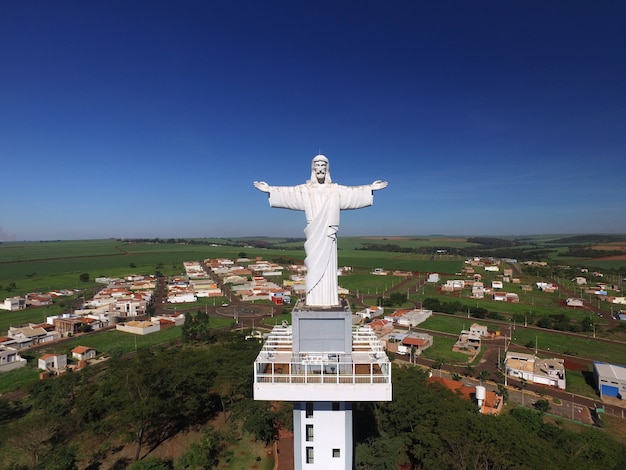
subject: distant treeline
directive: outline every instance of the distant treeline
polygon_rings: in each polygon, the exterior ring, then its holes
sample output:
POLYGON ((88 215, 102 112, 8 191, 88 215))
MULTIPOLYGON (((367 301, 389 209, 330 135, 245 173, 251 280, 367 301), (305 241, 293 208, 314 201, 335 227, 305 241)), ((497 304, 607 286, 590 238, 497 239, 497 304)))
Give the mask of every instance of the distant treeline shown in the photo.
POLYGON ((502 258, 513 258, 521 261, 528 260, 540 260, 545 258, 555 250, 550 248, 528 247, 524 248, 520 246, 521 242, 513 240, 507 240, 495 238, 479 237, 466 239, 469 243, 478 243, 481 246, 463 247, 455 247, 439 246, 435 248, 431 246, 427 247, 409 247, 388 243, 384 244, 376 243, 365 243, 356 250, 389 252, 394 253, 402 253, 433 254, 437 251, 444 251, 448 254, 469 257, 478 256, 502 258))
POLYGON ((582 235, 566 237, 545 242, 549 244, 590 244, 605 243, 626 242, 626 235, 620 234, 593 234, 589 235, 582 235))
POLYGON ((570 257, 585 258, 593 258, 609 256, 613 256, 622 255, 626 253, 622 250, 596 250, 588 246, 583 246, 575 245, 573 246, 568 246, 568 250, 565 252, 559 253, 558 256, 570 257))
POLYGON ((272 239, 265 239, 261 237, 248 239, 231 239, 227 238, 218 240, 214 239, 196 239, 176 238, 162 239, 157 237, 155 238, 116 239, 121 242, 140 243, 165 244, 213 245, 238 247, 246 247, 265 248, 280 247, 280 249, 302 249, 297 247, 286 247, 282 244, 295 243, 304 243, 304 238, 287 238, 278 240, 272 239))

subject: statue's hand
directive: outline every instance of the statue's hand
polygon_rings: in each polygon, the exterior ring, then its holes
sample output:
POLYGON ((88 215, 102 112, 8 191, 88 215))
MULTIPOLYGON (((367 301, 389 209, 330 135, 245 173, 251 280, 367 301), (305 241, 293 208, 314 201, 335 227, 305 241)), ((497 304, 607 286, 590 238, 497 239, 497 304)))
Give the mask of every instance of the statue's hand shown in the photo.
POLYGON ((385 181, 377 180, 370 185, 373 191, 383 189, 389 184, 385 181))
POLYGON ((270 187, 266 182, 262 182, 254 181, 254 186, 259 190, 264 192, 268 192, 270 191, 270 187))

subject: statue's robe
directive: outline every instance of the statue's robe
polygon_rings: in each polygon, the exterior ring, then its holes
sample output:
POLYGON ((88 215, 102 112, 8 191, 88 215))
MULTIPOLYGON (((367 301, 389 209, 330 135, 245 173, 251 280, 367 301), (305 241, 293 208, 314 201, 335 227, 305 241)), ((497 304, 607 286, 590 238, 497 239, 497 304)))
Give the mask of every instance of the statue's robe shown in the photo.
POLYGON ((306 255, 305 264, 307 268, 306 283, 306 305, 324 307, 339 305, 337 273, 337 234, 339 226, 340 210, 356 209, 373 205, 373 192, 370 185, 358 186, 344 186, 333 183, 321 184, 309 181, 305 184, 294 186, 269 186, 269 204, 273 207, 305 211, 307 225, 304 231, 306 236, 305 249, 306 255))

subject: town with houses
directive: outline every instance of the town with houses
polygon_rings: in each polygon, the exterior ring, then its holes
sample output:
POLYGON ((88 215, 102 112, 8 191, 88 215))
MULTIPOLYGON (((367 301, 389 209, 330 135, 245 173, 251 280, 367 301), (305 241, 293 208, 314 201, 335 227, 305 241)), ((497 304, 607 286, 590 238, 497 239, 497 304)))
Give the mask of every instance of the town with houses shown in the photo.
MULTIPOLYGON (((0 373, 26 366, 27 361, 19 355, 21 350, 103 328, 113 328, 129 334, 145 335, 185 323, 184 313, 168 309, 159 314, 151 314, 149 307, 154 305, 158 279, 151 275, 130 275, 123 278, 95 278, 103 287, 80 307, 60 315, 47 317, 44 322, 12 327, 0 339, 0 373)), ((227 305, 234 295, 242 302, 266 300, 277 306, 288 305, 304 297, 306 268, 302 265, 281 265, 259 259, 240 258, 235 260, 227 259, 207 259, 201 262, 183 262, 185 273, 168 279, 166 296, 161 301, 184 309, 184 304, 195 302, 200 298, 212 298, 227 305)), ((434 335, 416 329, 434 313, 421 308, 400 308, 390 312, 381 307, 371 306, 353 312, 354 328, 369 327, 388 352, 414 359, 434 344, 434 335)), ((458 279, 449 279, 442 283, 438 273, 429 273, 426 282, 437 284, 442 292, 469 291, 468 297, 477 299, 490 298, 498 302, 520 302, 513 288, 524 291, 536 289, 550 293, 557 291, 559 286, 545 282, 537 282, 535 286, 522 284, 510 268, 504 268, 498 279, 485 283, 480 272, 499 272, 500 266, 496 260, 468 259, 458 279)), ((506 351, 503 361, 505 376, 564 390, 567 385, 563 358, 541 358, 534 354, 506 351)), ((62 373, 69 368, 80 369, 92 361, 103 360, 95 349, 78 345, 71 352, 70 358, 63 354, 45 354, 37 359, 42 378, 62 373)), ((431 379, 475 401, 483 413, 498 414, 503 406, 502 396, 479 385, 473 388, 456 381, 438 376, 431 379)), ((598 362, 593 365, 599 395, 621 398, 626 394, 626 367, 598 362)), ((460 332, 452 350, 468 355, 468 364, 481 350, 481 343, 499 334, 476 322, 460 332)), ((0 305, 0 309, 12 311, 49 305, 57 298, 77 294, 69 289, 44 293, 31 293, 24 296, 7 298, 0 305)), ((585 286, 588 278, 581 276, 572 280, 588 293, 607 296, 605 300, 618 304, 626 304, 624 297, 614 296, 608 298, 606 285, 585 286)), ((582 305, 582 299, 566 298, 565 305, 575 307, 582 305)), ((381 276, 390 275, 388 271, 376 267, 371 274, 381 276)), ((350 267, 339 268, 339 276, 349 274, 350 267)), ((626 321, 626 314, 618 311, 616 318, 626 321)), ((348 295, 348 291, 339 287, 339 295, 348 295)), ((392 275, 401 276, 411 274, 397 271, 392 275)))

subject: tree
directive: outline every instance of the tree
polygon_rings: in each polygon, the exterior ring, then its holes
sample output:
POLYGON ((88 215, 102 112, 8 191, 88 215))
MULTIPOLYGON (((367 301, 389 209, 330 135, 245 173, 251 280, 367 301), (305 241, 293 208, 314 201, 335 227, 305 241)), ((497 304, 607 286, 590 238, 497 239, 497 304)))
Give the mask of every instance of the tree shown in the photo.
POLYGON ((594 320, 589 316, 587 316, 581 320, 582 327, 582 331, 587 332, 591 332, 594 328, 594 320))
POLYGON ((398 292, 394 292, 389 295, 389 298, 393 305, 401 305, 407 301, 407 294, 398 292))
POLYGON ((90 277, 89 273, 85 273, 87 272, 80 274, 79 279, 83 282, 89 282, 90 278, 90 277))
POLYGON ((7 434, 10 436, 9 440, 14 448, 20 449, 30 461, 30 468, 35 469, 39 462, 40 458, 50 447, 50 440, 54 435, 56 423, 50 422, 43 413, 33 413, 15 423, 12 430, 7 434))
POLYGON ((519 408, 514 408, 510 411, 510 415, 517 421, 525 427, 527 431, 536 432, 541 428, 542 424, 542 419, 540 415, 536 412, 530 409, 526 408, 521 408, 517 407, 519 408))
POLYGON ((508 389, 503 385, 505 384, 498 384, 498 394, 503 397, 504 402, 507 402, 509 398, 509 393, 508 389))
MULTIPOLYGON (((170 470, 174 467, 170 461, 165 460, 155 457, 151 457, 137 461, 131 464, 128 468, 128 470, 170 470)), ((197 468, 206 468, 204 467, 194 467, 197 468)))
POLYGON ((189 312, 185 312, 185 320, 182 329, 182 334, 184 342, 211 342, 216 338, 210 327, 210 319, 207 313, 198 310, 195 316, 189 312))
POLYGON ((533 406, 537 410, 541 413, 545 413, 549 411, 551 408, 549 401, 546 399, 538 399, 533 406))
POLYGON ((425 298, 423 302, 423 308, 427 310, 431 310, 434 312, 438 312, 442 310, 440 300, 436 298, 425 298))
POLYGON ((266 445, 278 439, 278 428, 275 419, 275 415, 271 410, 268 404, 264 402, 252 401, 247 408, 243 426, 245 430, 252 434, 256 440, 261 441, 266 445))
POLYGON ((207 469, 216 468, 219 463, 219 457, 224 448, 223 439, 212 427, 208 426, 203 429, 202 436, 199 442, 191 443, 188 449, 177 461, 175 467, 177 470, 190 469, 207 469))
POLYGON ((140 349, 135 358, 116 361, 105 386, 110 401, 117 411, 114 418, 114 429, 122 430, 126 438, 136 444, 135 460, 139 459, 146 444, 153 446, 182 430, 205 421, 215 414, 216 406, 209 390, 212 385, 214 374, 210 359, 210 354, 206 351, 197 351, 193 354, 187 348, 174 347, 163 350, 150 351, 140 349))

